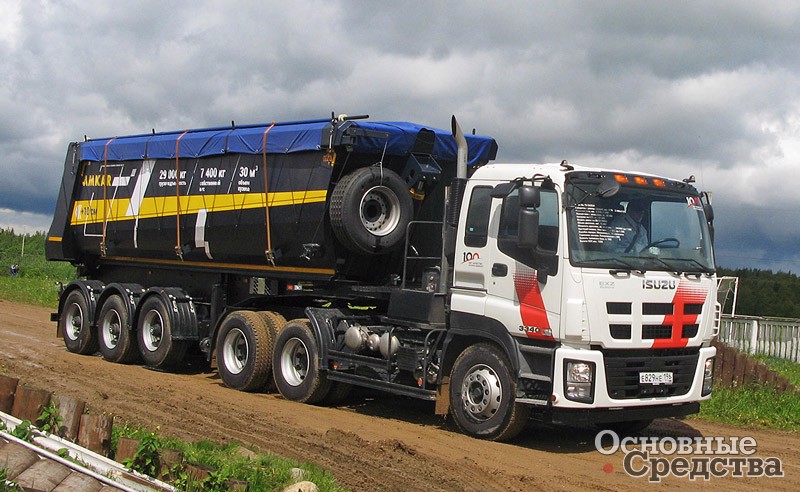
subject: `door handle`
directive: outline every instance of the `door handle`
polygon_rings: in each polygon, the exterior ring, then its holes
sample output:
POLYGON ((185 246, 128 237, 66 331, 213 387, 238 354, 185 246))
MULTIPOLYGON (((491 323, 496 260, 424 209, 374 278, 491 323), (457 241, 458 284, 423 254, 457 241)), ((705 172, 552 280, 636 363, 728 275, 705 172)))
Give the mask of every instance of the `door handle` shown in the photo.
POLYGON ((503 277, 507 276, 508 272, 508 265, 499 263, 494 263, 492 266, 492 276, 497 277, 503 277))

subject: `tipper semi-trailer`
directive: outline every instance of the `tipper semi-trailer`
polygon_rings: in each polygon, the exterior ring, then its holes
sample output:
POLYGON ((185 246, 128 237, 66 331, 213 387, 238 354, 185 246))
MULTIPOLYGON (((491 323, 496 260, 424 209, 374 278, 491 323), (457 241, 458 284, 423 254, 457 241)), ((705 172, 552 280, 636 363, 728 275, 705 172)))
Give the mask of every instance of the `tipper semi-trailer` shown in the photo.
POLYGON ((638 429, 656 418, 689 415, 711 394, 715 348, 710 345, 719 323, 713 250, 713 214, 708 194, 697 192, 690 179, 676 180, 643 173, 557 164, 494 164, 498 145, 492 138, 463 134, 453 117, 451 132, 404 122, 375 122, 345 115, 317 120, 200 129, 87 140, 69 145, 56 210, 46 243, 47 258, 76 264, 80 278, 62 287, 54 320, 69 352, 101 355, 113 363, 135 362, 165 370, 181 365, 189 352, 216 362, 222 382, 232 388, 251 392, 273 386, 288 400, 316 404, 339 402, 353 385, 434 401, 437 414, 450 415, 462 432, 485 439, 506 440, 520 432, 530 417, 550 422, 638 429))

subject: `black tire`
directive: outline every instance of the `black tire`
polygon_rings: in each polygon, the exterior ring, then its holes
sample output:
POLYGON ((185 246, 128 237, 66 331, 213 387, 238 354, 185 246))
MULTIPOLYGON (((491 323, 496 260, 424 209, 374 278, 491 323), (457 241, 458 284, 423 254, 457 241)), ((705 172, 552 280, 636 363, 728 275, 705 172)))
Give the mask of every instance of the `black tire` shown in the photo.
POLYGON ((318 357, 319 351, 309 320, 303 319, 289 321, 281 331, 276 342, 273 358, 274 379, 279 392, 286 398, 293 401, 312 404, 321 402, 329 393, 331 386, 331 382, 327 380, 326 373, 320 370, 318 357))
POLYGON ((173 340, 173 327, 168 308, 161 297, 153 296, 148 298, 142 303, 139 313, 137 328, 139 350, 145 364, 150 367, 163 370, 175 367, 182 361, 188 347, 189 341, 173 340))
POLYGON ((59 328, 63 336, 65 345, 68 351, 83 355, 94 354, 98 349, 98 344, 96 334, 91 325, 87 300, 81 291, 76 289, 70 292, 67 296, 64 302, 59 319, 59 328))
POLYGON ((459 355, 452 370, 450 384, 450 399, 451 413, 459 429, 465 433, 478 438, 496 441, 508 440, 516 436, 526 425, 530 411, 528 406, 516 402, 516 383, 504 354, 496 346, 486 343, 481 343, 469 347, 459 355))
MULTIPOLYGON (((262 317, 267 326, 273 341, 272 346, 274 349, 274 343, 277 338, 278 334, 283 328, 287 322, 284 316, 278 313, 269 311, 259 311, 258 315, 262 317)), ((272 353, 270 353, 270 370, 266 377, 265 389, 269 392, 275 392, 277 389, 272 372, 272 353)))
POLYGON ((330 200, 330 215, 331 225, 335 235, 348 250, 361 254, 380 254, 389 252, 402 245, 405 239, 406 228, 413 215, 413 204, 407 184, 394 172, 385 168, 373 166, 359 169, 342 178, 335 186, 330 200))
POLYGON ((240 310, 231 313, 223 320, 217 337, 216 350, 218 370, 221 378, 226 386, 243 391, 254 391, 265 387, 271 370, 274 336, 264 318, 256 312, 240 310))
POLYGON ((106 298, 101 308, 97 323, 97 336, 99 344, 99 349, 104 359, 118 363, 129 363, 135 360, 137 353, 135 339, 131 327, 128 311, 124 300, 120 295, 114 294, 106 298))

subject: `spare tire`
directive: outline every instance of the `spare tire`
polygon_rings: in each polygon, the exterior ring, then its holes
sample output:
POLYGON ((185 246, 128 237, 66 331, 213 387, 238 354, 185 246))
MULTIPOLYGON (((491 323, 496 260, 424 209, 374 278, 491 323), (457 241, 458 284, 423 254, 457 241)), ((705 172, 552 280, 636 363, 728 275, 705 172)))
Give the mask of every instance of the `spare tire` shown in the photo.
POLYGON ((345 176, 335 185, 330 202, 330 218, 333 231, 337 238, 348 250, 361 254, 380 254, 388 252, 398 247, 404 242, 406 229, 413 215, 413 203, 406 183, 393 171, 380 167, 373 166, 359 169, 345 176))

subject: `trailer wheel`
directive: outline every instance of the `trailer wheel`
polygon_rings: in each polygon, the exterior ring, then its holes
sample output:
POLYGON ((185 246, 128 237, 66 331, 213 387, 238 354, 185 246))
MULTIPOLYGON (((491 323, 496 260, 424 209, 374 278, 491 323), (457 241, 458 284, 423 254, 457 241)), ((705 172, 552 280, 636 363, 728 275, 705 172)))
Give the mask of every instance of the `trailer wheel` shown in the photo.
POLYGON ((76 289, 70 292, 65 299, 59 320, 59 328, 63 336, 65 345, 68 351, 83 355, 94 354, 98 349, 98 345, 96 334, 91 326, 91 321, 89 317, 89 310, 87 301, 82 292, 76 289))
POLYGON ((243 391, 252 391, 260 389, 266 385, 272 362, 271 357, 274 340, 273 334, 265 320, 257 312, 240 310, 230 313, 222 322, 217 339, 216 352, 220 376, 226 386, 243 391))
POLYGON ((452 370, 450 385, 450 398, 451 412, 459 429, 472 436, 493 441, 501 441, 513 438, 524 428, 529 416, 529 406, 515 402, 516 384, 506 358, 496 346, 486 343, 481 343, 469 347, 459 355, 452 370))
POLYGON ((388 252, 402 245, 405 236, 406 228, 413 215, 413 203, 406 183, 394 172, 388 169, 373 166, 359 169, 347 175, 338 182, 333 191, 330 204, 330 218, 332 228, 336 236, 347 249, 360 254, 380 254, 388 252))
POLYGON ((102 305, 97 323, 99 348, 103 358, 111 362, 124 363, 132 362, 136 355, 136 349, 130 324, 129 315, 125 302, 120 295, 115 294, 109 296, 102 305))
POLYGON ((146 366, 158 369, 167 369, 173 367, 182 361, 188 347, 187 341, 173 340, 173 328, 168 308, 160 297, 153 296, 146 299, 141 307, 137 327, 139 349, 146 366))
POLYGON ((324 372, 320 371, 317 343, 307 319, 290 320, 281 331, 276 342, 273 358, 274 379, 279 392, 287 399, 299 402, 312 404, 320 402, 328 395, 331 385, 324 372))

